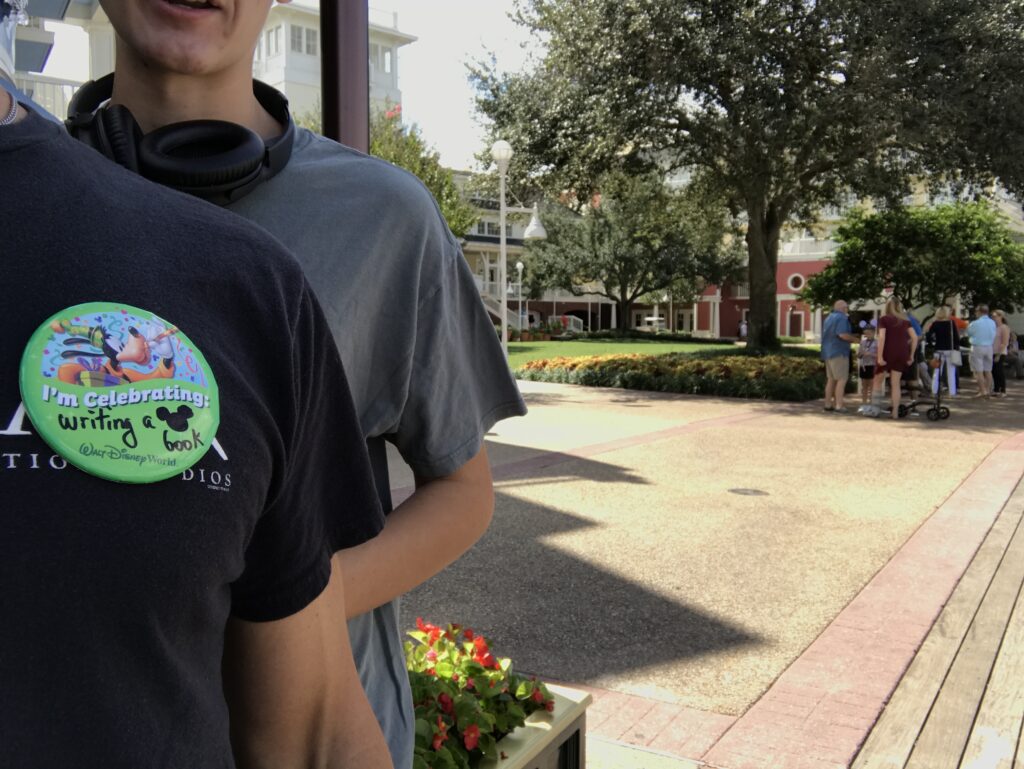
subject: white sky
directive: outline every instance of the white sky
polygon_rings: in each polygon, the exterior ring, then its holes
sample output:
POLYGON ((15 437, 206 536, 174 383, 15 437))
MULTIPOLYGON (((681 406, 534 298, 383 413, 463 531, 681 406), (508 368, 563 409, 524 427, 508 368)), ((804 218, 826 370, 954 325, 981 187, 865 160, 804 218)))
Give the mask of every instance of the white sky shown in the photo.
MULTIPOLYGON (((501 69, 518 70, 527 58, 523 46, 528 40, 528 33, 508 18, 513 0, 370 0, 374 10, 397 12, 399 29, 418 38, 417 42, 401 48, 398 55, 399 85, 403 94, 403 120, 418 125, 427 143, 439 151, 443 165, 450 167, 468 169, 475 167, 474 154, 483 147, 483 132, 474 113, 472 89, 467 80, 465 64, 493 52, 501 69)), ((69 25, 48 24, 58 35, 44 74, 78 80, 86 79, 88 72, 86 45, 87 37, 80 29, 69 25)))

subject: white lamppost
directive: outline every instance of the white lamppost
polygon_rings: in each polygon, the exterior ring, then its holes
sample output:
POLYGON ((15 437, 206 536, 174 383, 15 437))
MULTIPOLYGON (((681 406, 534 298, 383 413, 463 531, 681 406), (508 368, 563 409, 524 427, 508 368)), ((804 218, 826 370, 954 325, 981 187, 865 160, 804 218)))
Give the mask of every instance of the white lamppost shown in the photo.
POLYGON ((500 305, 501 347, 507 359, 508 352, 508 315, 506 286, 507 282, 507 254, 506 221, 507 213, 531 213, 532 217, 523 235, 524 239, 542 239, 546 237, 546 232, 539 219, 538 204, 534 205, 532 209, 517 207, 508 207, 506 203, 506 184, 508 167, 514 153, 510 144, 502 139, 492 144, 491 155, 497 166, 499 173, 499 246, 500 250, 498 284, 500 288, 500 305))
POLYGON ((522 278, 524 267, 523 261, 517 261, 515 266, 517 270, 518 276, 517 284, 518 288, 518 297, 517 310, 519 321, 519 330, 522 331, 524 319, 522 301, 522 278))

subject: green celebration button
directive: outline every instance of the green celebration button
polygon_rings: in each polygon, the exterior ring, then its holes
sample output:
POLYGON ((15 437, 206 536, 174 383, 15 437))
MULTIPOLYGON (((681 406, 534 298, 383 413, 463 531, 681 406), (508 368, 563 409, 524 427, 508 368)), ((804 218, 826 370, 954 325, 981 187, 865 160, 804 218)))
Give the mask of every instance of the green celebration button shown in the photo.
POLYGON ((33 426, 52 449, 77 468, 105 479, 128 483, 150 483, 170 478, 197 463, 211 447, 219 425, 219 398, 217 385, 205 357, 180 329, 151 313, 128 305, 94 302, 74 306, 52 316, 33 334, 22 357, 19 379, 22 399, 33 426))

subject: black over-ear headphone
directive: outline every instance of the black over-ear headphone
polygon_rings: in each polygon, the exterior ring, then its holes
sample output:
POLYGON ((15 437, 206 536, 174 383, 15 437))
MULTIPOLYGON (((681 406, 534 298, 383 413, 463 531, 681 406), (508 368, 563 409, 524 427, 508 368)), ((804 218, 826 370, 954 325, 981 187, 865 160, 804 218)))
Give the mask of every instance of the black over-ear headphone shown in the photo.
POLYGON ((156 182, 225 206, 240 199, 285 167, 291 155, 295 132, 286 97, 275 89, 259 81, 253 81, 253 92, 262 107, 286 129, 280 136, 267 143, 258 135, 244 126, 217 120, 197 120, 171 124, 144 135, 128 109, 121 105, 103 106, 112 96, 114 78, 113 74, 85 84, 76 92, 69 105, 66 125, 70 134, 126 168, 156 182))

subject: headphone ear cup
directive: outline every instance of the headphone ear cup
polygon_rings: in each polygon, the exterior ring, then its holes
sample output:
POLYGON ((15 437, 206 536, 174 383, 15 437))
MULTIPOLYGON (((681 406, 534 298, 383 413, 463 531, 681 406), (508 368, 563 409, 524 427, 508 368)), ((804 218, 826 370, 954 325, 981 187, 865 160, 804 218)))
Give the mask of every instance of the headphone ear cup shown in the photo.
POLYGON ((133 172, 139 173, 138 152, 137 148, 142 135, 141 130, 128 109, 118 105, 97 111, 94 122, 94 129, 97 133, 99 149, 111 159, 133 172))
POLYGON ((153 181, 202 196, 205 192, 212 193, 242 184, 261 173, 266 150, 264 142, 257 134, 242 126, 222 121, 198 120, 169 125, 147 134, 140 140, 137 152, 141 174, 153 181))

